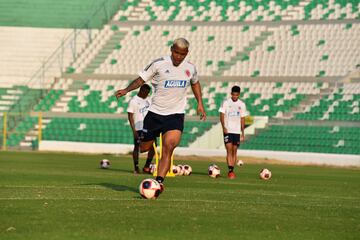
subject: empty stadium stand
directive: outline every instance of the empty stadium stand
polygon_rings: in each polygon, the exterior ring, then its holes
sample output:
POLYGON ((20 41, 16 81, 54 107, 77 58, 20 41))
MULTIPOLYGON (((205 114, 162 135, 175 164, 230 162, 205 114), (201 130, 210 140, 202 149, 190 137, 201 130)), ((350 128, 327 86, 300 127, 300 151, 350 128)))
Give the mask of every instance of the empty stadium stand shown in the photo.
POLYGON ((155 26, 133 26, 129 28, 115 28, 102 36, 102 43, 92 43, 97 46, 105 46, 103 52, 97 52, 93 50, 93 54, 86 55, 86 59, 79 59, 73 66, 77 73, 116 74, 133 74, 153 60, 154 56, 160 56, 168 54, 168 48, 172 40, 180 35, 186 37, 191 43, 191 50, 189 58, 198 68, 199 72, 204 76, 301 76, 310 77, 343 76, 355 69, 356 63, 360 61, 360 56, 353 53, 358 51, 359 44, 355 40, 360 33, 360 25, 336 24, 311 24, 299 25, 260 26, 254 25, 245 27, 233 26, 173 26, 169 25, 155 26), (97 63, 90 66, 90 62, 97 63), (142 58, 138 57, 140 51, 142 58))
MULTIPOLYGON (((90 142, 113 143, 133 144, 134 141, 131 129, 129 126, 127 119, 112 119, 70 118, 57 118, 49 120, 43 133, 44 140, 72 141, 79 142, 90 142)), ((212 123, 208 122, 201 123, 192 121, 187 121, 184 130, 184 135, 180 144, 180 146, 187 146, 194 141, 195 141, 197 137, 202 135, 205 131, 211 128, 212 123)))
POLYGON ((141 20, 160 21, 201 21, 210 22, 225 21, 250 22, 275 21, 298 20, 318 20, 341 19, 359 19, 359 2, 355 0, 346 1, 342 0, 327 1, 311 0, 292 0, 286 1, 254 0, 214 1, 210 0, 200 1, 193 1, 189 0, 183 1, 177 1, 163 0, 159 1, 147 0, 141 1, 135 0, 123 5, 114 18, 121 21, 141 20))
POLYGON ((44 113, 41 124, 43 140, 133 144, 132 135, 126 119, 126 110, 130 99, 136 91, 118 100, 114 96, 115 91, 128 85, 140 70, 155 58, 168 54, 173 39, 181 36, 191 41, 189 60, 197 66, 203 90, 203 98, 209 119, 206 123, 195 122, 196 102, 189 88, 186 110, 187 120, 181 146, 188 147, 218 123, 218 109, 222 101, 229 96, 231 87, 236 84, 242 87, 241 98, 246 104, 251 116, 265 117, 269 119, 266 129, 257 129, 242 146, 243 149, 348 154, 360 154, 359 124, 360 77, 350 75, 359 71, 360 63, 360 20, 359 0, 282 0, 172 1, 168 0, 96 1, 62 1, 51 5, 43 0, 13 2, 7 0, 0 3, 6 14, 0 16, 0 63, 0 115, 7 116, 7 146, 37 146, 39 128, 39 116, 44 113))
POLYGON ((360 132, 358 127, 328 127, 306 126, 291 126, 293 125, 286 126, 272 125, 258 135, 258 136, 247 141, 242 146, 243 149, 256 149, 267 150, 284 151, 307 152, 320 152, 327 153, 350 154, 360 154, 359 142, 360 140, 360 132))

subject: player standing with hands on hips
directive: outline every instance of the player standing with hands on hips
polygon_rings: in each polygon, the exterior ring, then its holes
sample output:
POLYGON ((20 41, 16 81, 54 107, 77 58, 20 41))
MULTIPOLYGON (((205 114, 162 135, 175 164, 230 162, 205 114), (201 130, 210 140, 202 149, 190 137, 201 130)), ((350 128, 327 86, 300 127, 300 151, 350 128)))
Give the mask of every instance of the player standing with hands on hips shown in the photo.
POLYGON ((244 141, 245 139, 244 131, 245 127, 245 118, 247 115, 246 106, 243 101, 239 100, 240 92, 241 90, 239 86, 233 86, 231 90, 231 98, 229 98, 224 101, 219 109, 220 115, 220 120, 223 130, 225 148, 226 148, 227 155, 226 157, 229 171, 228 174, 228 178, 233 179, 236 177, 235 173, 233 172, 235 163, 237 158, 237 151, 240 141, 244 141), (241 132, 241 138, 240 135, 240 130, 241 132))
MULTIPOLYGON (((134 138, 133 160, 134 164, 134 173, 139 175, 140 171, 138 166, 139 160, 139 156, 140 136, 142 135, 143 125, 143 121, 147 113, 150 106, 150 101, 148 97, 151 89, 148 84, 143 84, 140 88, 139 93, 130 100, 129 105, 127 109, 128 115, 128 120, 132 130, 134 138)), ((148 152, 147 159, 145 164, 143 168, 143 173, 150 173, 150 168, 149 168, 155 153, 152 147, 148 152)))
POLYGON ((161 193, 164 188, 163 181, 170 167, 172 154, 174 150, 180 142, 184 124, 186 101, 186 88, 190 85, 198 104, 197 109, 200 119, 206 120, 206 115, 202 100, 201 86, 198 79, 196 67, 185 59, 189 51, 189 42, 183 38, 174 39, 171 49, 171 55, 154 60, 139 73, 139 77, 133 81, 124 89, 118 90, 115 94, 117 98, 124 96, 129 92, 141 86, 147 81, 151 81, 154 91, 151 104, 148 112, 144 120, 144 123, 140 146, 140 152, 145 152, 151 149, 154 141, 161 132, 163 145, 162 150, 162 155, 159 164, 156 180, 161 184, 161 193))

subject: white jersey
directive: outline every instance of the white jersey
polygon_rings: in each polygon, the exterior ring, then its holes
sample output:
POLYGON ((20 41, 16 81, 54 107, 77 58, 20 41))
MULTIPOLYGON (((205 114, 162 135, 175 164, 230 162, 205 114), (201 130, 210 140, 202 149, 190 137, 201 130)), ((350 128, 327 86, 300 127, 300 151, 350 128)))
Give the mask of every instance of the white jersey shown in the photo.
POLYGON ((167 115, 179 113, 185 113, 186 101, 186 90, 190 83, 194 84, 198 81, 197 72, 194 65, 185 60, 178 66, 174 66, 170 56, 157 59, 150 64, 138 74, 145 82, 150 80, 153 87, 153 93, 152 102, 149 111, 153 112, 160 115, 167 115))
POLYGON ((223 102, 220 108, 219 107, 219 112, 224 113, 224 120, 225 128, 227 129, 228 133, 239 134, 241 133, 241 118, 247 116, 248 114, 246 110, 246 106, 245 103, 238 99, 235 103, 231 98, 228 99, 224 101, 223 101, 223 102))
POLYGON ((130 101, 127 110, 128 113, 133 113, 135 128, 136 131, 142 130, 143 128, 143 122, 146 115, 148 111, 150 104, 151 103, 149 98, 144 99, 136 95, 130 101))

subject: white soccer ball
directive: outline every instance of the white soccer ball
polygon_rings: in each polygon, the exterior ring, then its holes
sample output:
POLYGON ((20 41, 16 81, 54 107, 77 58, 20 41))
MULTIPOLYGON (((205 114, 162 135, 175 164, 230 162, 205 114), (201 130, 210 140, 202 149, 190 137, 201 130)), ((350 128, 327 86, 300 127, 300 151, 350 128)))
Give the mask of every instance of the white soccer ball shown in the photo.
POLYGON ((261 170, 259 175, 261 179, 265 180, 269 180, 270 179, 272 175, 271 171, 265 168, 266 169, 263 169, 261 170))
POLYGON ((220 168, 215 164, 211 164, 208 168, 208 175, 213 178, 216 178, 220 176, 220 168))
POLYGON ((100 162, 100 167, 103 169, 108 169, 110 166, 110 161, 107 159, 102 159, 100 162))
POLYGON ((172 168, 172 172, 176 175, 178 176, 181 172, 181 167, 177 166, 178 165, 173 165, 172 168))
POLYGON ((236 165, 240 167, 244 165, 244 162, 243 161, 239 159, 238 161, 237 159, 236 165))
POLYGON ((192 171, 192 167, 189 165, 183 165, 184 173, 185 176, 187 176, 191 175, 192 171))
POLYGON ((142 197, 146 199, 155 199, 160 195, 161 191, 161 187, 159 183, 156 180, 152 179, 145 179, 140 183, 139 188, 139 192, 141 196, 142 197))
POLYGON ((150 169, 150 173, 153 174, 156 170, 156 164, 152 163, 151 163, 149 167, 150 169))
POLYGON ((182 165, 176 165, 179 167, 179 171, 178 176, 180 176, 184 175, 184 166, 182 165))

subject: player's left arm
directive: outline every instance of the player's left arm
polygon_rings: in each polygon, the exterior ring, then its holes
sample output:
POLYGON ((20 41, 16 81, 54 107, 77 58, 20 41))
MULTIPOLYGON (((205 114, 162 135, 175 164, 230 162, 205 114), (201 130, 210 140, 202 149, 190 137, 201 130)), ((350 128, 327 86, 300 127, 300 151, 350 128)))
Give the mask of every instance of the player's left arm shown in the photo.
POLYGON ((198 114, 200 114, 200 119, 205 121, 206 119, 206 113, 203 104, 201 88, 200 82, 198 81, 196 82, 191 84, 191 87, 194 95, 197 101, 198 105, 197 110, 198 114))
POLYGON ((245 126, 245 117, 241 117, 241 141, 245 141, 245 132, 244 134, 245 126))
POLYGON ((241 139, 239 140, 244 141, 245 141, 245 132, 244 134, 245 126, 245 118, 248 114, 248 112, 247 112, 245 103, 242 102, 241 107, 240 113, 241 119, 241 139))

